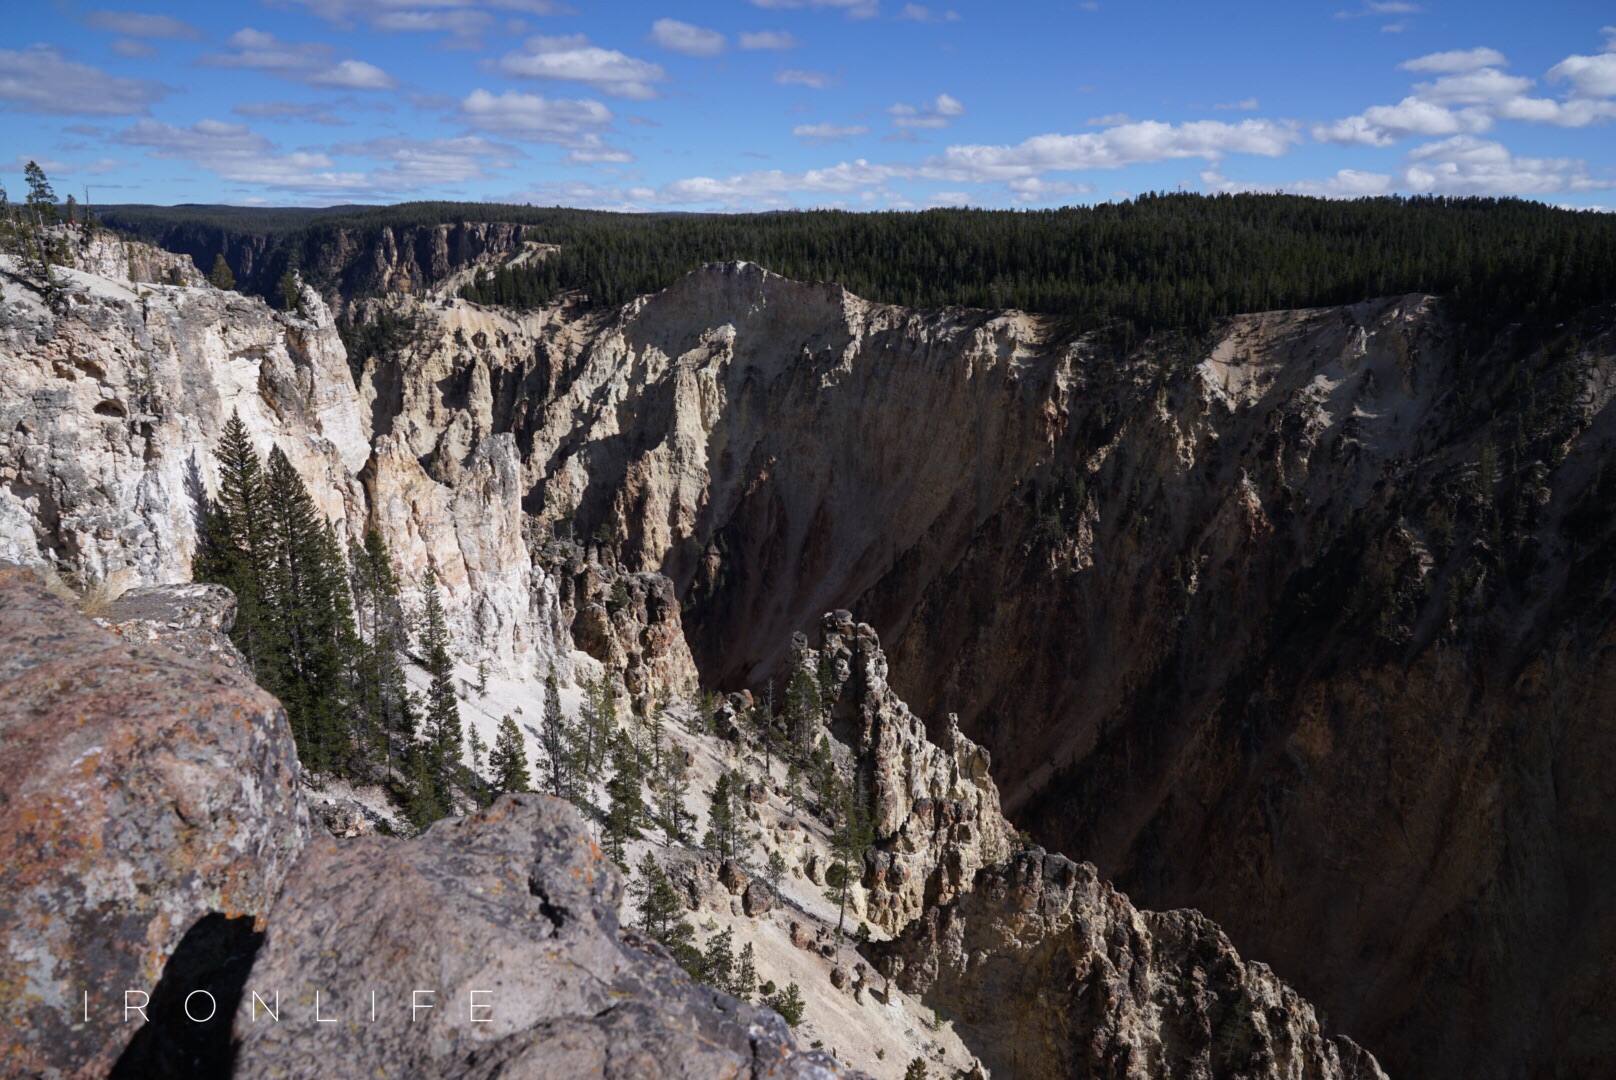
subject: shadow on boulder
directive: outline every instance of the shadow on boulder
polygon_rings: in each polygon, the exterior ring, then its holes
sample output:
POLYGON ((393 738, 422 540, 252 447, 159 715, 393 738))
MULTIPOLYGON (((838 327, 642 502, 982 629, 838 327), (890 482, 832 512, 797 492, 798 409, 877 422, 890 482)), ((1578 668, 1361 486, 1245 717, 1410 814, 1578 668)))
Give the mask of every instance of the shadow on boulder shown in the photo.
POLYGON ((264 938, 249 915, 233 918, 212 911, 194 923, 169 958, 147 1008, 148 1022, 138 1031, 109 1074, 111 1080, 129 1080, 157 1076, 184 1076, 202 1080, 228 1080, 232 1073, 236 1049, 231 1040, 232 1023, 254 960, 264 938))

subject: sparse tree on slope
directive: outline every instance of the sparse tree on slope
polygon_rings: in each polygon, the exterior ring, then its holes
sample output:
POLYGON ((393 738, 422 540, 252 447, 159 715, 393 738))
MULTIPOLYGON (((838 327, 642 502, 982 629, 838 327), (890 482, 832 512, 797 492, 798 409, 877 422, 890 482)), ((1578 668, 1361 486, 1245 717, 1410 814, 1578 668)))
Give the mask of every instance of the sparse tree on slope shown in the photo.
POLYGON ((490 765, 494 775, 494 784, 500 793, 527 792, 529 788, 527 756, 520 732, 514 720, 509 714, 501 719, 495 745, 490 757, 490 765))

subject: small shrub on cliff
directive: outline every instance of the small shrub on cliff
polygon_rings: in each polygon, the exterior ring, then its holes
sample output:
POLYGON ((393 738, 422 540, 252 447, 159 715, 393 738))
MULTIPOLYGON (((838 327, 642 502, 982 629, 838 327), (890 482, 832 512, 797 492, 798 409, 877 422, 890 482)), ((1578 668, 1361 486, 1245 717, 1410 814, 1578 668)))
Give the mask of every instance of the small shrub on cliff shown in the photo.
POLYGON ((783 991, 779 991, 766 998, 762 1003, 775 1011, 792 1027, 798 1026, 803 1018, 805 1005, 798 985, 793 980, 783 991))

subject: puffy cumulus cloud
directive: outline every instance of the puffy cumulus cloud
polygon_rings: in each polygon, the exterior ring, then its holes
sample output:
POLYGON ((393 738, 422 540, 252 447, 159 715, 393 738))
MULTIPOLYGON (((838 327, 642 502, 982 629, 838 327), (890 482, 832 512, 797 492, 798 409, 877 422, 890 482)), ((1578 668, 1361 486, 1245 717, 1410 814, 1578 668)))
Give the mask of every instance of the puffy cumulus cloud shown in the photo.
POLYGON ((1327 125, 1318 125, 1313 129, 1317 140, 1345 144, 1358 143, 1377 146, 1387 146, 1406 136, 1437 137, 1465 132, 1476 133, 1484 131, 1491 125, 1491 118, 1487 113, 1476 110, 1453 111, 1443 106, 1411 96, 1396 105, 1371 107, 1361 114, 1327 125))
POLYGON ((695 57, 710 57, 722 54, 727 46, 727 39, 722 33, 669 18, 663 18, 655 21, 647 39, 652 43, 667 50, 695 57))
POLYGON ((271 33, 245 28, 230 36, 227 43, 232 51, 228 53, 203 55, 198 62, 212 67, 257 70, 276 77, 320 87, 360 90, 386 90, 396 87, 395 79, 379 68, 366 62, 352 59, 336 60, 332 47, 319 43, 297 43, 281 41, 271 33))
POLYGON ((788 31, 758 31, 756 32, 741 32, 738 36, 739 45, 744 50, 784 50, 800 47, 801 41, 788 31))
POLYGON ((775 73, 774 80, 777 84, 785 86, 801 86, 818 90, 828 89, 836 85, 836 80, 831 76, 820 72, 800 69, 786 69, 775 73))
POLYGON ((1081 135, 1052 134, 1037 136, 1012 146, 964 145, 949 147, 942 156, 927 163, 926 170, 937 178, 971 182, 1009 181, 1040 176, 1046 172, 1120 168, 1126 165, 1189 158, 1215 160, 1232 153, 1275 157, 1287 153, 1302 137, 1293 129, 1267 120, 1252 119, 1236 124, 1213 121, 1198 121, 1175 125, 1153 121, 1133 123, 1081 135))
POLYGON ((861 125, 842 126, 826 122, 817 124, 802 124, 793 128, 793 136, 813 144, 818 144, 868 134, 870 130, 867 126, 861 125))
POLYGON ((1403 192, 1463 196, 1543 196, 1616 188, 1616 178, 1591 175, 1585 163, 1578 159, 1518 157, 1498 142, 1464 134, 1421 144, 1409 152, 1398 175, 1343 168, 1325 180, 1308 179, 1276 185, 1255 185, 1230 180, 1214 172, 1202 173, 1202 179, 1212 191, 1262 191, 1281 190, 1297 194, 1335 198, 1355 198, 1403 192))
POLYGON ((841 10, 852 18, 873 18, 879 14, 879 0, 749 0, 754 6, 770 10, 821 9, 841 10))
POLYGON ((919 4, 908 3, 899 11, 898 18, 925 23, 936 23, 957 21, 961 18, 956 11, 950 10, 939 12, 919 4))
POLYGON ((666 72, 660 65, 628 56, 622 52, 591 45, 583 34, 559 37, 537 36, 528 39, 523 49, 506 54, 493 64, 498 72, 509 77, 548 81, 565 81, 582 83, 610 96, 643 101, 660 96, 654 84, 666 81, 666 72))
POLYGON ((1431 81, 1416 83, 1411 94, 1396 105, 1371 107, 1360 114, 1313 128, 1314 137, 1321 141, 1387 146, 1407 137, 1424 138, 1483 134, 1498 120, 1576 128, 1587 127, 1616 117, 1616 54, 1568 57, 1548 70, 1549 81, 1569 84, 1570 95, 1559 99, 1532 95, 1535 80, 1503 71, 1507 59, 1496 49, 1480 47, 1429 54, 1402 63, 1402 69, 1439 76, 1431 81))
POLYGON ((201 30, 173 16, 102 10, 89 13, 85 18, 86 25, 130 38, 140 38, 186 40, 199 40, 202 36, 201 30))
POLYGON ((588 99, 554 99, 535 94, 507 91, 496 95, 479 87, 459 103, 457 109, 459 119, 473 129, 518 140, 557 144, 579 152, 607 153, 601 134, 612 122, 613 114, 603 103, 588 99))
POLYGON ((1589 98, 1616 97, 1616 51, 1608 51, 1595 56, 1572 55, 1556 65, 1547 73, 1550 81, 1567 81, 1576 95, 1589 98))
POLYGON ((1537 195, 1606 189, 1616 185, 1616 181, 1592 177, 1582 161, 1566 158, 1529 158, 1516 156, 1500 143, 1463 135, 1418 147, 1409 154, 1403 185, 1412 190, 1448 195, 1477 195, 1486 196, 1537 195))
POLYGON ((887 111, 894 126, 900 128, 930 130, 945 128, 956 118, 964 114, 965 110, 962 104, 950 95, 942 93, 931 103, 918 107, 900 103, 890 106, 887 111))
POLYGON ((1493 48, 1479 47, 1467 50, 1454 50, 1430 54, 1406 61, 1399 66, 1404 70, 1418 73, 1435 74, 1446 74, 1472 71, 1478 68, 1507 66, 1507 61, 1503 54, 1493 48))
POLYGON ((135 115, 147 113, 150 107, 171 93, 171 89, 157 82, 112 76, 92 66, 68 60, 60 50, 50 46, 36 45, 20 50, 0 49, 0 100, 14 110, 52 115, 135 115))

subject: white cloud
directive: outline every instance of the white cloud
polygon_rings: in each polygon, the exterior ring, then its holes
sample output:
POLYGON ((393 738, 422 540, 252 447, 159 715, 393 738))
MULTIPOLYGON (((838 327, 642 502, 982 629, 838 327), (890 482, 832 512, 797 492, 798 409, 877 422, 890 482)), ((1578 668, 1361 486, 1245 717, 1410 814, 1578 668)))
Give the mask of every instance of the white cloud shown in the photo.
POLYGON ((463 122, 474 129, 519 140, 552 143, 580 151, 605 152, 600 133, 612 122, 613 114, 603 103, 587 99, 553 99, 534 94, 506 91, 497 96, 479 87, 458 104, 458 115, 463 122))
POLYGON ((958 100, 944 92, 929 104, 918 107, 900 103, 890 106, 887 110, 894 126, 903 129, 937 130, 949 126, 954 119, 964 114, 965 109, 958 100))
POLYGON ((222 179, 262 186, 278 190, 323 191, 352 191, 367 186, 364 173, 338 173, 326 154, 302 152, 280 155, 269 140, 241 125, 206 119, 186 128, 143 119, 116 136, 118 143, 145 148, 152 157, 183 161, 218 174, 222 179))
POLYGON ((1065 181, 1052 181, 1029 177, 1012 181, 1007 185, 1012 193, 1012 201, 1019 204, 1039 204, 1071 199, 1078 196, 1090 194, 1095 190, 1092 185, 1065 181))
POLYGON ((799 69, 785 69, 774 74, 774 81, 778 84, 787 86, 798 85, 819 90, 828 89, 835 85, 834 77, 819 72, 799 69))
POLYGON ((919 4, 906 3, 899 13, 898 18, 908 20, 926 23, 936 23, 957 21, 961 18, 958 13, 952 10, 938 12, 919 4))
POLYGON ((478 136, 423 140, 392 136, 333 146, 331 152, 341 156, 362 157, 390 163, 388 167, 370 173, 366 182, 369 187, 380 190, 410 190, 482 179, 489 177, 488 168, 510 168, 519 152, 478 136))
POLYGON ((396 83, 390 75, 371 64, 353 59, 335 60, 331 46, 319 43, 297 43, 280 41, 271 33, 245 28, 232 35, 227 43, 234 51, 230 53, 204 55, 198 62, 214 67, 259 70, 276 77, 311 85, 347 89, 382 90, 395 88, 396 83))
POLYGON ((1098 127, 1110 127, 1123 125, 1132 122, 1132 118, 1127 113, 1117 112, 1089 118, 1084 121, 1085 126, 1098 127))
MULTIPOLYGON (((1616 97, 1616 51, 1607 51, 1597 56, 1572 55, 1549 69, 1548 78, 1553 81, 1568 81, 1578 96, 1591 98, 1616 97)), ((1611 44, 1606 45, 1607 50, 1611 50, 1616 43, 1616 37, 1611 44)))
POLYGON ((670 18, 661 18, 654 23, 649 38, 652 43, 667 50, 695 57, 709 57, 719 55, 725 51, 727 44, 725 36, 718 31, 702 28, 670 18))
POLYGON ((1255 111, 1261 108, 1256 97, 1248 97, 1232 103, 1219 103, 1212 106, 1213 110, 1230 111, 1255 111))
POLYGON ((1463 135, 1418 147, 1409 154, 1404 184, 1411 189, 1447 195, 1535 195, 1603 189, 1616 185, 1612 180, 1592 178, 1583 162, 1567 158, 1517 158, 1502 144, 1463 135))
POLYGON ((508 53, 496 62, 495 68, 506 76, 547 81, 567 81, 583 83, 611 96, 630 99, 645 100, 660 96, 653 84, 666 81, 666 73, 660 65, 628 56, 621 52, 590 45, 582 34, 561 37, 535 36, 527 41, 523 50, 508 53))
POLYGON ((14 166, 19 172, 31 162, 38 165, 48 176, 53 177, 86 174, 101 174, 113 171, 121 167, 123 163, 113 158, 103 158, 87 163, 62 161, 46 157, 36 157, 25 154, 18 154, 14 159, 14 166))
POLYGON ((201 31, 193 25, 171 16, 113 11, 94 11, 85 17, 85 23, 94 28, 111 32, 125 37, 186 40, 196 40, 202 37, 201 31))
POLYGON ((66 59, 60 50, 46 45, 35 45, 22 50, 0 49, 0 100, 15 110, 53 115, 126 115, 143 114, 170 93, 170 88, 155 82, 112 76, 96 68, 66 59))
POLYGON ((1467 132, 1479 134, 1491 126, 1491 119, 1486 113, 1468 109, 1456 111, 1412 96, 1393 106, 1374 106, 1359 115, 1328 125, 1318 125, 1312 131, 1317 140, 1346 144, 1358 143, 1386 147, 1401 138, 1410 136, 1435 137, 1467 132))
POLYGON ((1050 134, 1033 137, 1013 146, 969 145, 950 146, 940 158, 927 163, 927 172, 939 178, 974 182, 1009 181, 1050 172, 1117 168, 1132 164, 1198 157, 1214 161, 1231 152, 1277 157, 1289 151, 1301 137, 1296 131, 1271 121, 1254 119, 1235 124, 1212 121, 1198 121, 1177 125, 1148 120, 1081 135, 1050 134))
POLYGON ((550 0, 448 0, 283 0, 304 7, 312 13, 334 23, 349 25, 363 21, 380 30, 456 30, 456 26, 485 25, 492 20, 478 8, 512 11, 541 16, 574 14, 573 8, 550 0), (459 16, 451 19, 419 18, 432 15, 459 16))
POLYGON ((1616 118, 1616 72, 1616 54, 1568 57, 1548 71, 1549 80, 1570 82, 1571 94, 1565 99, 1529 96, 1535 80, 1503 72, 1504 56, 1496 50, 1484 47, 1430 54, 1406 62, 1400 66, 1411 71, 1439 74, 1433 81, 1416 83, 1411 94, 1395 106, 1376 106, 1340 121, 1315 126, 1312 133, 1320 141, 1386 146, 1409 136, 1426 138, 1486 133, 1497 119, 1577 129, 1616 118))
POLYGON ((760 31, 756 32, 741 32, 738 37, 740 47, 745 50, 784 50, 799 47, 801 43, 792 33, 784 31, 760 31))
POLYGON ((775 10, 808 9, 823 9, 842 10, 852 18, 870 18, 879 14, 879 3, 875 0, 749 0, 753 5, 760 8, 775 10))
POLYGON ((868 134, 870 130, 867 126, 860 125, 842 126, 827 122, 826 123, 797 125, 793 130, 793 136, 816 144, 868 134))
POLYGON ((1404 70, 1428 74, 1445 74, 1467 72, 1478 68, 1507 66, 1507 61, 1503 54, 1493 48, 1480 47, 1467 50, 1455 50, 1430 54, 1407 61, 1398 66, 1404 70))

